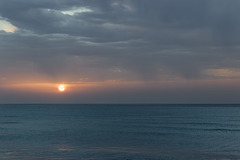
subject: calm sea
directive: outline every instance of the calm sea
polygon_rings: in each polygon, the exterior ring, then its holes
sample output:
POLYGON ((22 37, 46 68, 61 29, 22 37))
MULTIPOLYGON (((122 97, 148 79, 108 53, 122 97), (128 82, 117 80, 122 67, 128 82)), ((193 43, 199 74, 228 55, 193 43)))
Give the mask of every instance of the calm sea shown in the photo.
POLYGON ((240 160, 240 105, 0 105, 0 159, 27 160, 49 159, 76 160, 240 160))

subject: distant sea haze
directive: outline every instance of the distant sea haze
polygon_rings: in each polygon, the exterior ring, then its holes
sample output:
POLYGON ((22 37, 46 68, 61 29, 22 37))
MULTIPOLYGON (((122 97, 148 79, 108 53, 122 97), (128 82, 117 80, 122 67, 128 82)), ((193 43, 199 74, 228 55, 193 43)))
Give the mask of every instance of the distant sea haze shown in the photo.
POLYGON ((110 104, 106 105, 102 104, 83 105, 49 105, 45 104, 43 105, 0 105, 0 159, 7 160, 13 160, 22 159, 26 160, 47 159, 82 160, 234 160, 240 159, 240 105, 183 105, 163 105, 151 104, 116 105, 110 104))

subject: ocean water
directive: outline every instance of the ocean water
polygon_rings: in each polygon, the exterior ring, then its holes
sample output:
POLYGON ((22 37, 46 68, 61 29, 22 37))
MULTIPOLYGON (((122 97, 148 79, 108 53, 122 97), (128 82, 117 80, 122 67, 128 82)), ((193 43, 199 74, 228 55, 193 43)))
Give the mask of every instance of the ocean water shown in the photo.
POLYGON ((0 105, 0 160, 21 160, 55 159, 68 160, 240 160, 240 105, 85 105, 0 105))

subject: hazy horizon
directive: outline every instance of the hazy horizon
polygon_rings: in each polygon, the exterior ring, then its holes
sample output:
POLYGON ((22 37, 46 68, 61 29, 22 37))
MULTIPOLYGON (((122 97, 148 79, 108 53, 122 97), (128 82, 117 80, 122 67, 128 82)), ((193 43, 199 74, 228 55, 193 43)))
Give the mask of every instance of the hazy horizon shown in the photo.
POLYGON ((71 103, 78 104, 87 104, 91 103, 98 104, 126 104, 130 103, 141 104, 240 104, 240 84, 240 36, 238 36, 240 29, 240 1, 236 0, 229 1, 223 0, 154 0, 150 1, 142 0, 58 0, 54 1, 44 0, 0 0, 0 104, 18 104, 43 104, 67 104, 71 103), (64 91, 60 92, 58 88, 60 84, 64 85, 64 91))

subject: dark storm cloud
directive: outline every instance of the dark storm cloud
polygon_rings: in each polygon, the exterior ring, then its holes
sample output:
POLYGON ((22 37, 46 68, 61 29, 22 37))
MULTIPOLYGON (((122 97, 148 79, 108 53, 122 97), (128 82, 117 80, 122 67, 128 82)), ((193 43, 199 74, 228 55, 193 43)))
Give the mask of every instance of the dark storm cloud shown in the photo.
POLYGON ((1 31, 0 47, 0 55, 2 63, 7 66, 18 61, 23 61, 33 65, 38 72, 58 77, 64 71, 74 78, 77 74, 97 80, 121 78, 120 79, 156 80, 166 77, 203 78, 207 76, 203 74, 205 69, 230 68, 240 68, 238 62, 240 58, 238 45, 240 41, 238 34, 240 30, 240 11, 238 8, 240 2, 236 0, 229 1, 221 0, 153 0, 149 1, 145 0, 94 0, 77 1, 73 0, 0 0, 0 16, 18 27, 18 31, 12 34, 7 34, 1 31), (65 14, 61 12, 82 7, 91 10, 91 12, 84 12, 71 15, 65 14), (121 70, 116 73, 116 68, 121 70))

